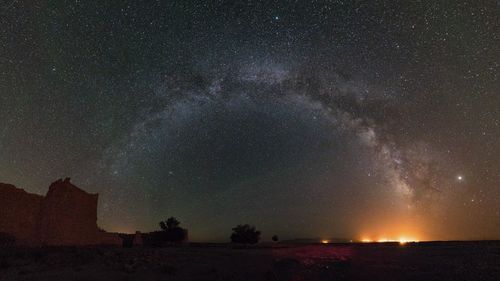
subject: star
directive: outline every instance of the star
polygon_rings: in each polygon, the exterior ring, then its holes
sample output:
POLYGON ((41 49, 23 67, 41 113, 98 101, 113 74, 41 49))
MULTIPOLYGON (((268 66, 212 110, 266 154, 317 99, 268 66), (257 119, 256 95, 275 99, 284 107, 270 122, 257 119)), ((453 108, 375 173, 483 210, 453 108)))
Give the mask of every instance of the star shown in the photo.
POLYGON ((348 1, 287 1, 242 6, 221 5, 212 1, 183 1, 182 11, 168 4, 138 5, 126 0, 114 11, 100 1, 81 1, 40 7, 43 18, 26 12, 17 2, 0 10, 4 40, 0 39, 7 56, 0 56, 0 181, 20 185, 30 192, 45 192, 46 184, 62 176, 73 176, 81 189, 101 193, 100 202, 107 212, 99 215, 100 226, 107 230, 156 230, 158 222, 168 215, 190 218, 194 240, 227 241, 228 232, 237 223, 257 223, 262 233, 304 236, 316 232, 315 237, 352 237, 383 224, 388 232, 409 225, 409 215, 417 218, 411 228, 436 229, 431 239, 485 236, 499 238, 498 211, 500 198, 497 181, 500 122, 498 83, 500 64, 494 55, 500 33, 492 24, 499 18, 495 10, 470 0, 466 10, 458 5, 437 5, 430 11, 419 11, 404 3, 383 5, 348 1), (447 34, 457 15, 462 20, 460 27, 447 34), (463 203, 478 208, 473 221, 463 203), (429 216, 427 209, 448 215, 443 225, 441 216, 429 216), (293 226, 298 219, 311 228, 294 230, 293 226), (484 191, 475 195, 472 184, 484 191))

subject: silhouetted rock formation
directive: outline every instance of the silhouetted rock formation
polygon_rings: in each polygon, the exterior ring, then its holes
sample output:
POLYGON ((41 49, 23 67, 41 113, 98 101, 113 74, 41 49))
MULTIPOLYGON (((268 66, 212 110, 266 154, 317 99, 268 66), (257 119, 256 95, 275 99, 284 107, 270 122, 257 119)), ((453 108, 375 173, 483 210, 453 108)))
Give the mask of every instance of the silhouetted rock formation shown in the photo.
POLYGON ((72 184, 69 178, 60 179, 51 184, 45 197, 28 193, 9 184, 0 184, 0 233, 5 233, 14 236, 17 244, 26 245, 80 245, 109 244, 122 245, 122 240, 117 234, 105 232, 97 228, 97 212, 98 194, 89 194, 72 184))
POLYGON ((0 183, 0 232, 10 234, 16 238, 17 243, 24 244, 34 244, 37 240, 43 196, 28 193, 21 189, 9 184, 4 184, 0 183))

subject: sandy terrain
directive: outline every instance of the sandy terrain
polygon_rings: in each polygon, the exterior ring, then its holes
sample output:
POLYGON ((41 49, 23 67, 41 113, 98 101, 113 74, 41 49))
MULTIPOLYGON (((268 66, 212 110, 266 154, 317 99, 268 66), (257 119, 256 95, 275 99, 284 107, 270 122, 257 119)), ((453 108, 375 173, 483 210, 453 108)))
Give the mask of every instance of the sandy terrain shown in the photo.
POLYGON ((123 280, 364 280, 500 280, 500 242, 447 242, 445 243, 423 243, 402 245, 389 243, 385 244, 304 245, 280 245, 239 248, 221 244, 217 245, 193 244, 179 247, 159 248, 138 248, 128 249, 108 247, 82 248, 0 248, 0 280, 104 280, 108 281, 123 280))

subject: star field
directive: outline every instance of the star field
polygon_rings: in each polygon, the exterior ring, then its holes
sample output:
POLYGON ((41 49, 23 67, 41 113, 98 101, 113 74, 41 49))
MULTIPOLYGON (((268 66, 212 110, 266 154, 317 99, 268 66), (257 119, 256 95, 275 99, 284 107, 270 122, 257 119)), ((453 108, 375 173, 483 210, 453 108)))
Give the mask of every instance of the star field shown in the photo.
POLYGON ((99 225, 110 231, 155 230, 159 221, 174 215, 188 228, 192 240, 209 241, 227 240, 231 227, 241 223, 255 224, 266 237, 277 233, 281 238, 314 237, 344 237, 414 235, 424 239, 499 239, 500 233, 500 3, 496 1, 412 1, 214 1, 52 1, 36 2, 14 0, 0 5, 0 178, 34 193, 44 193, 52 180, 70 175, 74 183, 87 191, 100 193, 99 225))

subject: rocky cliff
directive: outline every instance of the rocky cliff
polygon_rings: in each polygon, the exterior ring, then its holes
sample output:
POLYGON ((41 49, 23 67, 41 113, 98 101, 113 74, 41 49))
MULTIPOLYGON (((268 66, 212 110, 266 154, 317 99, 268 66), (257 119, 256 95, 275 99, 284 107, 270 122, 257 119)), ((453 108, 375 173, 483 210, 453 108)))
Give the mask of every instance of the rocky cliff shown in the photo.
POLYGON ((0 231, 16 237, 16 244, 29 245, 33 244, 48 245, 82 245, 105 244, 121 244, 122 240, 117 234, 107 233, 99 230, 97 226, 97 214, 98 194, 89 194, 72 184, 68 177, 64 180, 60 179, 51 184, 45 197, 28 193, 9 184, 0 184, 0 231))
POLYGON ((19 244, 35 244, 38 240, 37 236, 40 218, 40 211, 44 197, 40 196, 41 195, 30 194, 12 185, 0 183, 0 232, 5 232, 15 237, 19 244))

